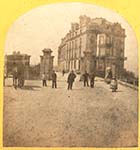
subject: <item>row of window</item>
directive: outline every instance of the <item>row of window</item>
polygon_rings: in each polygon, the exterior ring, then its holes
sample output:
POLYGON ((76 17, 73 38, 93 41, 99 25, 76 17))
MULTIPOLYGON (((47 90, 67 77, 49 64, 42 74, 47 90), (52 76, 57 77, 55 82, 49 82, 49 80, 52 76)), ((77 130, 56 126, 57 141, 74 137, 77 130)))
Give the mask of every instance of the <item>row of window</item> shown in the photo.
POLYGON ((78 35, 79 35, 87 30, 87 28, 85 27, 83 27, 79 29, 74 31, 70 31, 65 37, 63 40, 64 43, 65 41, 75 37, 78 35))
POLYGON ((78 55, 78 51, 80 53, 81 46, 82 40, 82 38, 77 39, 72 41, 69 41, 61 50, 59 55, 61 55, 59 57, 66 59, 66 58, 69 59, 75 57, 79 56, 78 55))
POLYGON ((99 41, 99 45, 106 44, 112 44, 112 42, 114 46, 119 46, 120 44, 120 46, 124 44, 124 39, 123 38, 115 39, 113 37, 104 35, 99 35, 98 37, 99 41))
POLYGON ((64 69, 68 70, 66 69, 70 70, 68 69, 72 70, 72 69, 76 70, 80 70, 80 60, 70 60, 72 61, 67 61, 66 64, 66 68, 64 69))
POLYGON ((99 56, 113 56, 124 57, 124 53, 123 50, 115 49, 116 48, 111 49, 113 48, 109 49, 103 48, 99 48, 98 50, 97 48, 97 52, 96 55, 99 56))
MULTIPOLYGON (((117 56, 121 56, 125 55, 123 53, 123 47, 124 47, 122 43, 119 43, 124 39, 116 39, 118 40, 114 41, 113 48, 112 46, 108 46, 108 48, 106 47, 100 47, 100 45, 104 44, 108 44, 113 42, 113 38, 105 35, 106 34, 102 34, 97 37, 98 38, 97 42, 98 40, 98 45, 96 55, 99 56, 106 56, 104 55, 114 56, 119 55, 117 56), (120 46, 117 47, 117 53, 116 51, 116 47, 115 49, 116 45, 115 47, 116 44, 120 46)), ((59 58, 66 59, 76 58, 81 56, 81 48, 84 49, 83 45, 82 44, 82 38, 77 39, 72 41, 70 41, 61 49, 60 53, 59 58)))
MULTIPOLYGON (((118 56, 123 57, 124 53, 122 51, 118 53, 119 52, 115 49, 109 49, 103 48, 99 48, 98 50, 97 48, 96 56, 118 56)), ((62 53, 60 58, 64 60, 65 59, 69 60, 72 59, 78 58, 81 57, 81 50, 77 49, 78 50, 71 50, 65 51, 62 53)))

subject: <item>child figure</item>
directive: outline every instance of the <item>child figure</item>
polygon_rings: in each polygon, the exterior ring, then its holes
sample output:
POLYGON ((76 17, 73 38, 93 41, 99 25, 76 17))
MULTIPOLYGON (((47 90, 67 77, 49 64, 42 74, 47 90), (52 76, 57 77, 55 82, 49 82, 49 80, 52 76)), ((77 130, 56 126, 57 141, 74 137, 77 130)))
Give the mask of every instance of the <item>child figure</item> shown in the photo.
POLYGON ((112 90, 112 92, 116 92, 116 91, 118 88, 118 83, 116 78, 114 78, 111 80, 110 87, 112 90))

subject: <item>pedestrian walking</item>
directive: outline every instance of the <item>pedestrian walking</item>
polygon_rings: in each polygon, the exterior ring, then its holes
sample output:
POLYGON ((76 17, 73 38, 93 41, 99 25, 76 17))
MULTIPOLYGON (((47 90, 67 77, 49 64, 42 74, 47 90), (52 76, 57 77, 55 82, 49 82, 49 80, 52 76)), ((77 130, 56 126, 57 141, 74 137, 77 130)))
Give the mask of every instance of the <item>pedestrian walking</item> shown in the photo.
POLYGON ((13 69, 13 73, 12 71, 13 77, 13 85, 15 89, 17 89, 18 83, 17 79, 18 81, 18 72, 16 64, 13 69))
POLYGON ((68 90, 72 90, 73 84, 73 83, 75 80, 76 76, 73 70, 72 70, 68 76, 67 80, 68 86, 67 90, 68 88, 68 90))
POLYGON ((95 74, 93 73, 91 73, 90 78, 90 87, 93 88, 94 88, 94 86, 95 74))
POLYGON ((85 73, 83 75, 84 87, 87 86, 89 86, 88 79, 89 81, 89 75, 86 70, 85 73))
POLYGON ((57 75, 53 69, 52 76, 52 88, 57 88, 57 75))
POLYGON ((42 76, 42 84, 43 88, 45 86, 47 86, 47 81, 46 83, 47 78, 45 73, 43 73, 42 76))

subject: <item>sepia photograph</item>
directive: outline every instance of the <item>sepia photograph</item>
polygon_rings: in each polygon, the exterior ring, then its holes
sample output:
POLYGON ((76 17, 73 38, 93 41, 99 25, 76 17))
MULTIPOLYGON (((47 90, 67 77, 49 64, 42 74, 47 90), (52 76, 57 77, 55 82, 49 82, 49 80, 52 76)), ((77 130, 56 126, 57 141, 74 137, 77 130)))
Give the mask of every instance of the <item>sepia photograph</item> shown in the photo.
POLYGON ((56 3, 47 5, 43 5, 30 10, 18 18, 10 27, 6 36, 4 54, 4 65, 3 88, 4 93, 3 100, 3 146, 7 147, 94 147, 98 148, 138 147, 138 84, 139 80, 138 67, 138 45, 136 36, 134 31, 130 24, 118 13, 112 10, 96 5, 79 2, 68 2, 66 3, 56 3))

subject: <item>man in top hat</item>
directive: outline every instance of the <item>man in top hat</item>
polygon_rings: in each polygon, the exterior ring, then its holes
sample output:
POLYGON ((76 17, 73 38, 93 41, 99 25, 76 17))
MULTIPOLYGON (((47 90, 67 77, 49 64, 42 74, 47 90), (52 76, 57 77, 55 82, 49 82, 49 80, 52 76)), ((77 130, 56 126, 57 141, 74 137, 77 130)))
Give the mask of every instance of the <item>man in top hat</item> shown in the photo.
POLYGON ((52 76, 52 88, 57 88, 57 75, 53 69, 52 76))

